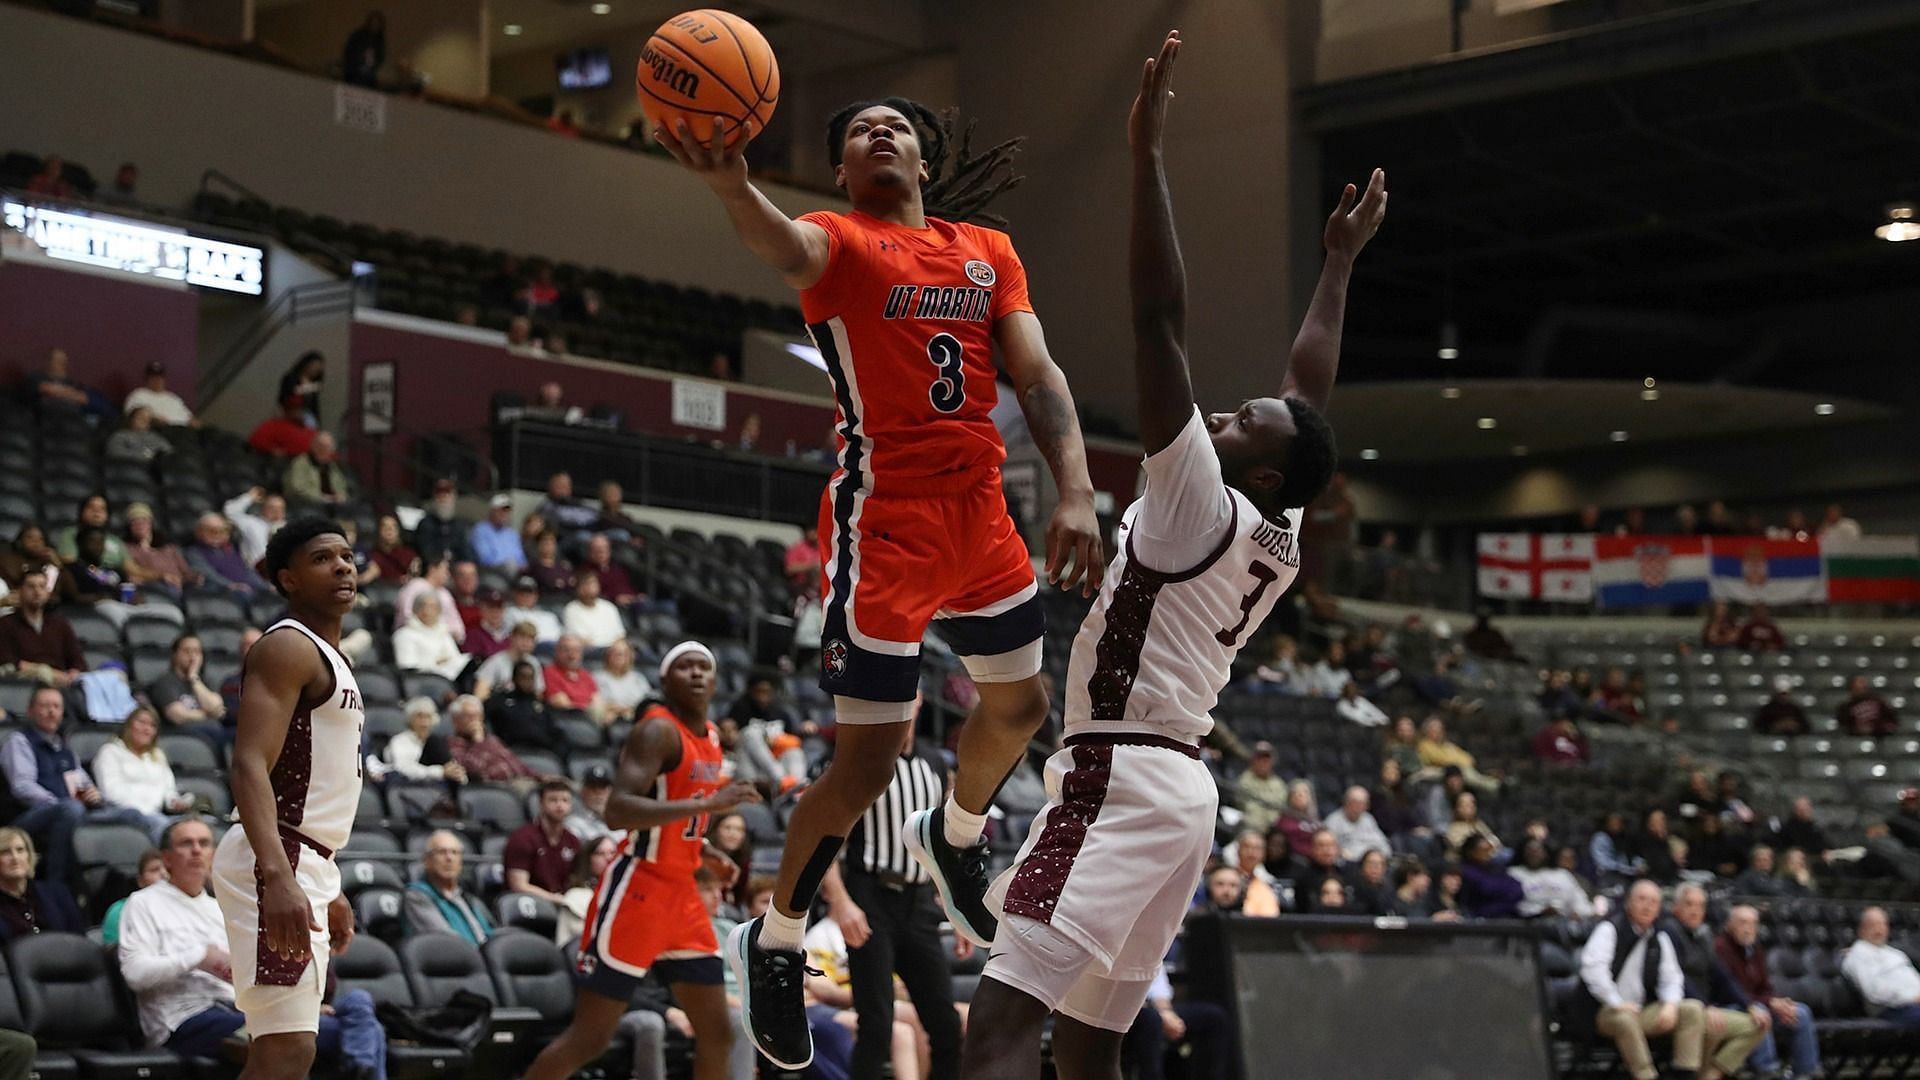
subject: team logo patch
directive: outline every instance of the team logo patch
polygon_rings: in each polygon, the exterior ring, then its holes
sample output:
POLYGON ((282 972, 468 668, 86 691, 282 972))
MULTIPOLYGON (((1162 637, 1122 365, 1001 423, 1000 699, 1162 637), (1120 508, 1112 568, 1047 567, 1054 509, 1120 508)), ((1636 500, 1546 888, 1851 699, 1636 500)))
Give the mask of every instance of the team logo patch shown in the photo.
POLYGON ((827 644, 822 653, 822 665, 829 674, 837 677, 845 674, 848 666, 849 648, 845 641, 835 639, 827 644))
POLYGON ((984 261, 970 260, 965 265, 965 272, 969 279, 979 286, 986 287, 992 286, 996 280, 996 275, 993 267, 984 261))

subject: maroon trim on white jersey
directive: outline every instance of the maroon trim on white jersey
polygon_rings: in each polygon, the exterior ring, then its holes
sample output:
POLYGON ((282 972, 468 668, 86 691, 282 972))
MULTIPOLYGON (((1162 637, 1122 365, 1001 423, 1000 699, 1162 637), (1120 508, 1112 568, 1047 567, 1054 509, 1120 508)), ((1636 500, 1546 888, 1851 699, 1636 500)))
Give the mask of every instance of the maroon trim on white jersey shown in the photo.
POLYGON ((1111 780, 1113 748, 1112 744, 1084 742, 1071 746, 1073 768, 1062 776, 1060 802, 1048 811, 1046 825, 1008 884, 1003 910, 1006 914, 1026 917, 1049 924, 1089 830, 1101 811, 1111 780))

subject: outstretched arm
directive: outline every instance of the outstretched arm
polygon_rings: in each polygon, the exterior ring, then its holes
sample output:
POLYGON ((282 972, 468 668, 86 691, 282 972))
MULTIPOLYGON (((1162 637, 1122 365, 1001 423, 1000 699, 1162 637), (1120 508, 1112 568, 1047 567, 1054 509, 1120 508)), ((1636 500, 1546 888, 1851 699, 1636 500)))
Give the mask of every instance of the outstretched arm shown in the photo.
POLYGON ((1384 169, 1374 169, 1363 197, 1352 183, 1345 186, 1339 203, 1329 219, 1322 236, 1327 256, 1309 308, 1292 348, 1280 395, 1301 397, 1320 411, 1326 409, 1337 372, 1348 283, 1356 256, 1379 228, 1388 204, 1384 169))
POLYGON ((1156 57, 1145 61, 1140 89, 1130 115, 1129 140, 1132 151, 1132 209, 1129 253, 1138 419, 1145 455, 1155 455, 1172 443, 1192 417, 1195 406, 1184 345, 1186 282, 1163 165, 1162 133, 1173 68, 1181 43, 1177 30, 1169 33, 1156 57))
POLYGON ((805 290, 818 282, 827 270, 831 245, 825 230, 809 222, 795 221, 775 206, 750 182, 743 151, 757 131, 749 120, 734 146, 725 146, 725 122, 716 117, 709 142, 698 141, 684 120, 677 121, 672 131, 658 127, 654 138, 677 159, 707 183, 722 203, 738 235, 756 256, 781 274, 788 286, 805 290))

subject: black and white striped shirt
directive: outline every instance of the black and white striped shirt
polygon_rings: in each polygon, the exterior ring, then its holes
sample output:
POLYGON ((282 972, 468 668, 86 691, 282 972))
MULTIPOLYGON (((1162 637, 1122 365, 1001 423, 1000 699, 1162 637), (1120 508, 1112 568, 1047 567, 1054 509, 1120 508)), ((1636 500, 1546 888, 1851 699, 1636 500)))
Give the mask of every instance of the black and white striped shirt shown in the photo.
POLYGON ((884 793, 857 821, 849 838, 847 850, 850 869, 858 868, 870 873, 897 875, 912 884, 928 883, 931 878, 908 852, 901 838, 902 827, 909 813, 937 808, 944 799, 944 772, 936 755, 923 753, 916 747, 895 761, 893 779, 884 793))

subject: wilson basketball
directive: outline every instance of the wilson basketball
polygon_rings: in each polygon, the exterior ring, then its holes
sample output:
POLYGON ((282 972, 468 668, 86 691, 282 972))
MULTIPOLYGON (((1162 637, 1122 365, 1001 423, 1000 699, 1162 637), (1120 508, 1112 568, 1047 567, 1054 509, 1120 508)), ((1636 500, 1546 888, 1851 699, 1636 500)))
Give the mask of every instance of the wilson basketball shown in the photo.
POLYGON ((679 14, 658 27, 643 48, 636 72, 636 89, 644 112, 654 126, 672 125, 684 118, 697 139, 710 139, 716 117, 725 121, 729 146, 738 140, 741 125, 751 121, 757 130, 764 130, 776 107, 781 83, 776 58, 765 38, 746 20, 717 9, 698 9, 679 14))

